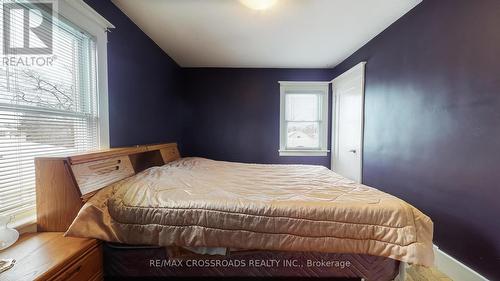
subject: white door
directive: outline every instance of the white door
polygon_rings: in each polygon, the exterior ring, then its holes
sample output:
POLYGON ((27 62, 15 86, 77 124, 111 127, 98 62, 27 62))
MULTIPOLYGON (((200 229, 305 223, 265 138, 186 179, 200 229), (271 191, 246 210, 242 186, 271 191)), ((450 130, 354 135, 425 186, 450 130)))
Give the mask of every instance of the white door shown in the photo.
POLYGON ((362 182, 362 159, 363 137, 364 103, 364 88, 365 62, 362 62, 338 77, 332 81, 332 89, 334 96, 334 101, 332 137, 332 170, 345 177, 360 183, 362 182))

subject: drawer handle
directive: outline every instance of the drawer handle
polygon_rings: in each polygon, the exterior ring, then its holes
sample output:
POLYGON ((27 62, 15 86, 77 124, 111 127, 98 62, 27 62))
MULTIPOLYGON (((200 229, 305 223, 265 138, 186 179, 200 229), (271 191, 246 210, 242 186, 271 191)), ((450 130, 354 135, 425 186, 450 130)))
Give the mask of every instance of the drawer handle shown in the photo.
POLYGON ((73 277, 75 275, 79 273, 82 267, 82 265, 79 265, 79 266, 69 273, 67 277, 69 279, 73 277))

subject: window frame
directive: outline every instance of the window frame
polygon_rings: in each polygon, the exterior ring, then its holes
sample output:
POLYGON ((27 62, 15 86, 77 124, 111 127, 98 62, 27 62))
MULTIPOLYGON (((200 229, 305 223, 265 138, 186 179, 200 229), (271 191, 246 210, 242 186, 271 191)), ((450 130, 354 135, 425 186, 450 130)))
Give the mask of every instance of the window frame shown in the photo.
POLYGON ((280 87, 280 141, 279 156, 327 156, 329 151, 328 148, 329 104, 329 86, 330 82, 279 81, 280 87), (318 95, 322 101, 319 104, 320 117, 319 124, 319 148, 288 148, 287 145, 286 97, 289 94, 299 94, 311 94, 318 95))
POLYGON ((107 31, 116 27, 94 10, 87 4, 81 0, 63 0, 58 2, 56 13, 94 37, 96 41, 97 70, 98 104, 97 102, 98 114, 98 141, 100 149, 105 149, 110 147, 109 132, 109 113, 108 90, 107 46, 107 31))
MULTIPOLYGON (((107 41, 107 32, 115 26, 108 21, 87 4, 81 0, 59 0, 54 7, 54 17, 62 16, 65 19, 94 37, 96 42, 97 70, 97 95, 98 133, 98 146, 104 149, 110 147, 109 132, 109 116, 108 93, 107 41)), ((24 231, 31 231, 36 228, 36 204, 35 209, 26 211, 17 215, 9 224, 10 227, 24 231)))

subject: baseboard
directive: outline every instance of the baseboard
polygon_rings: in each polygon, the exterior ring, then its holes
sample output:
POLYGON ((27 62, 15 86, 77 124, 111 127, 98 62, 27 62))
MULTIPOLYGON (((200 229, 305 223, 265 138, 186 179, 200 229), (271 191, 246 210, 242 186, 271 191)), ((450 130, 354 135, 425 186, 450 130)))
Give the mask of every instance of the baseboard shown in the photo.
POLYGON ((442 272, 455 281, 490 281, 481 275, 446 253, 440 250, 438 246, 434 245, 435 261, 435 266, 442 272))

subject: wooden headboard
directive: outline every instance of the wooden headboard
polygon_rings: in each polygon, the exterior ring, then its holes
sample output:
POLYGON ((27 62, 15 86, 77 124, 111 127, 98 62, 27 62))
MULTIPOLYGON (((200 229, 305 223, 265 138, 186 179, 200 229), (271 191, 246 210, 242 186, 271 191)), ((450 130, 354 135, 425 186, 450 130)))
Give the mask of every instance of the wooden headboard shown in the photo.
POLYGON ((87 199, 100 189, 120 180, 124 179, 153 166, 160 166, 180 158, 179 152, 176 143, 167 143, 165 144, 145 145, 130 147, 115 148, 62 157, 39 157, 35 158, 36 180, 36 193, 37 231, 66 231, 87 199))

